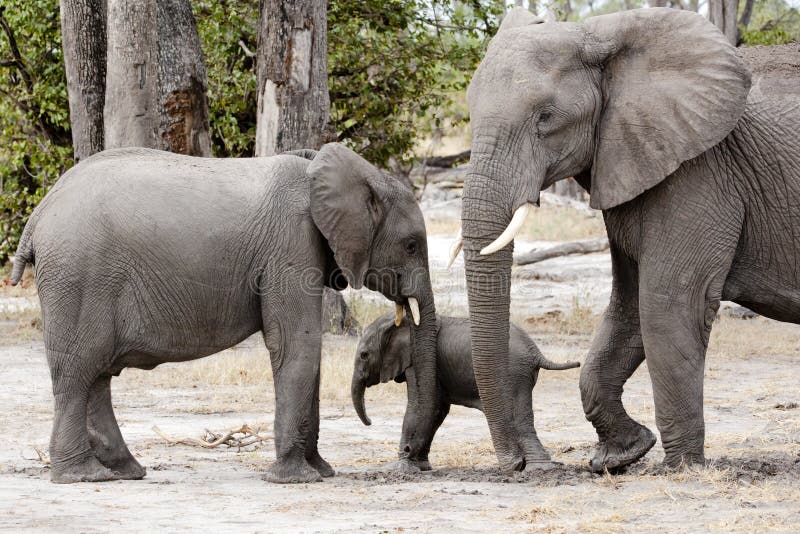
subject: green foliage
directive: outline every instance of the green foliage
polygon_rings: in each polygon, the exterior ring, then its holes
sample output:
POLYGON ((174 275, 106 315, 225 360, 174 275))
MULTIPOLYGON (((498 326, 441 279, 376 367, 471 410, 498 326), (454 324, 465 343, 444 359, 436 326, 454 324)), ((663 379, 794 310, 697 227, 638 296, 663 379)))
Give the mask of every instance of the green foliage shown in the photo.
POLYGON ((331 97, 331 121, 339 140, 345 140, 374 164, 385 165, 392 157, 401 160, 408 158, 429 117, 433 116, 435 124, 453 103, 452 96, 466 87, 468 79, 481 57, 487 40, 494 33, 502 7, 499 2, 467 2, 400 0, 333 0, 328 4, 329 86, 331 97))
POLYGON ((783 0, 764 0, 755 2, 751 20, 746 28, 740 28, 742 45, 777 45, 800 41, 800 11, 783 0))
POLYGON ((217 157, 251 156, 254 150, 256 121, 256 91, 255 58, 251 56, 256 50, 258 14, 258 2, 246 0, 193 0, 193 7, 202 49, 206 58, 208 85, 209 114, 213 154, 217 157))
POLYGON ((58 0, 5 0, 0 10, 0 261, 13 254, 24 223, 37 203, 62 172, 72 164, 72 154, 67 95, 60 38, 58 0))

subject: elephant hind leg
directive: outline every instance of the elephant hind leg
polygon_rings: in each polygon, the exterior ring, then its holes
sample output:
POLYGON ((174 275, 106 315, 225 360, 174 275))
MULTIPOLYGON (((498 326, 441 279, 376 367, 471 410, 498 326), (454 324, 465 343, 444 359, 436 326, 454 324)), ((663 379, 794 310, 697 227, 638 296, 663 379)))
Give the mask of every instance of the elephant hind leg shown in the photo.
POLYGON ((95 482, 115 479, 114 473, 100 462, 94 454, 90 442, 87 427, 87 405, 93 378, 87 378, 83 369, 77 369, 81 362, 76 362, 77 357, 70 354, 48 350, 47 354, 53 380, 55 417, 50 444, 51 470, 51 480, 56 483, 95 482))
POLYGON ((133 456, 125 443, 120 431, 112 406, 110 385, 111 375, 104 374, 97 379, 90 389, 87 409, 89 440, 93 453, 102 464, 113 471, 115 478, 122 479, 137 480, 145 477, 146 471, 133 456))
POLYGON ((521 446, 523 450, 525 459, 525 471, 548 469, 556 465, 551 459, 550 454, 539 439, 534 424, 534 417, 532 407, 532 393, 533 383, 526 381, 518 384, 514 393, 514 419, 521 446))
POLYGON ((655 434, 629 416, 622 402, 623 385, 644 360, 645 354, 640 326, 639 307, 638 269, 636 264, 626 256, 612 243, 611 252, 614 278, 611 299, 581 370, 580 388, 585 417, 594 425, 599 440, 594 457, 590 461, 590 468, 596 472, 615 469, 634 462, 646 454, 656 442, 655 434))
POLYGON ((319 424, 320 420, 319 409, 320 370, 317 371, 314 401, 311 412, 311 419, 309 427, 309 432, 306 439, 305 457, 307 462, 324 478, 334 477, 335 471, 331 465, 321 456, 318 450, 319 424))

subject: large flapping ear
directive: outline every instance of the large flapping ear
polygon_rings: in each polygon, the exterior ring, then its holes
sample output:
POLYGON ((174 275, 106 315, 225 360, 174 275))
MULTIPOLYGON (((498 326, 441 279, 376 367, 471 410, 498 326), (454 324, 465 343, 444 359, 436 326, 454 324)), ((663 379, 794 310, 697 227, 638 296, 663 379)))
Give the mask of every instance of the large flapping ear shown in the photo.
POLYGON ((526 8, 522 7, 515 7, 508 12, 504 17, 498 30, 500 32, 513 28, 524 26, 531 24, 537 24, 545 21, 541 18, 536 16, 526 8))
POLYGON ((361 288, 369 265, 373 236, 380 219, 380 205, 370 182, 379 171, 353 151, 338 143, 331 143, 323 146, 307 168, 307 173, 311 179, 310 196, 312 218, 332 249, 336 263, 342 271, 348 282, 355 289, 361 288))
POLYGON ((384 330, 381 346, 382 361, 381 365, 380 378, 382 384, 394 379, 402 374, 411 366, 411 352, 410 329, 405 320, 400 327, 395 327, 393 323, 384 330))
POLYGON ((587 46, 588 53, 597 52, 597 57, 589 58, 602 66, 602 110, 596 132, 596 144, 592 169, 591 206, 598 209, 607 209, 629 201, 670 175, 684 162, 697 156, 722 141, 736 125, 744 110, 750 83, 749 71, 719 30, 698 13, 665 8, 654 8, 620 12, 588 19, 584 26, 596 41, 597 51, 587 46))

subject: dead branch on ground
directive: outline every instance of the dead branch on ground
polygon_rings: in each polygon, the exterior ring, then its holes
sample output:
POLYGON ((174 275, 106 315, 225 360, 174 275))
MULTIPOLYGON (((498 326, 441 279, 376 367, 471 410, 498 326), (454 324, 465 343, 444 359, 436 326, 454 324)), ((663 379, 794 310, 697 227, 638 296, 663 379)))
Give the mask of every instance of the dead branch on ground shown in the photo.
POLYGON ((602 237, 598 238, 566 242, 544 249, 535 249, 514 258, 514 265, 524 265, 539 262, 551 258, 574 254, 585 254, 604 251, 609 248, 609 243, 607 237, 602 237))
POLYGON ((221 433, 213 432, 205 428, 205 434, 199 439, 188 437, 182 437, 178 438, 167 435, 155 425, 151 428, 155 433, 174 446, 179 444, 208 449, 216 448, 222 446, 240 449, 248 446, 267 441, 272 438, 269 436, 263 436, 254 431, 245 423, 239 428, 221 433))

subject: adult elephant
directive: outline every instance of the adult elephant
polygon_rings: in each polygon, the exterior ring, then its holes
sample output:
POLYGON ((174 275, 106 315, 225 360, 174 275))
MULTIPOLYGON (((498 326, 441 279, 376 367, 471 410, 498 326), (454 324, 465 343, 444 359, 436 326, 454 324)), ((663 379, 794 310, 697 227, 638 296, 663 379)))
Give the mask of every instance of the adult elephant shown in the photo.
POLYGON ((531 203, 536 203, 541 189, 572 175, 591 193, 591 206, 602 210, 611 246, 613 285, 611 300, 582 369, 580 386, 585 414, 597 430, 599 445, 590 465, 594 471, 624 466, 643 456, 655 443, 654 434, 627 415, 620 398, 626 381, 646 357, 653 386, 657 421, 668 465, 704 461, 703 369, 709 333, 721 299, 733 300, 769 317, 795 323, 800 317, 800 104, 755 92, 749 98, 750 74, 720 32, 702 17, 692 12, 663 9, 642 9, 589 18, 585 23, 542 23, 522 8, 510 12, 471 81, 468 93, 472 132, 471 167, 464 186, 462 222, 475 373, 500 464, 519 469, 525 465, 524 446, 513 424, 511 399, 504 393, 508 386, 509 304, 513 240, 531 203))
POLYGON ((132 456, 120 433, 111 404, 110 381, 126 367, 150 369, 162 363, 190 360, 218 352, 261 330, 270 353, 275 383, 275 442, 277 459, 268 472, 269 481, 306 483, 334 473, 318 451, 322 287, 337 288, 365 286, 380 292, 413 315, 412 358, 421 369, 418 385, 421 431, 434 424, 436 321, 430 280, 424 221, 411 191, 342 145, 329 143, 319 151, 263 158, 233 159, 194 158, 146 149, 115 149, 92 156, 66 173, 37 207, 23 231, 11 281, 17 283, 27 262, 34 262, 42 312, 45 347, 53 384, 55 416, 50 446, 52 481, 69 482, 141 478, 146 472, 132 456))

